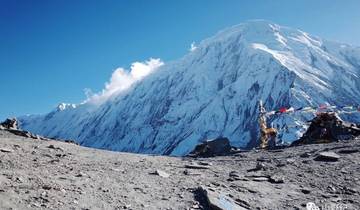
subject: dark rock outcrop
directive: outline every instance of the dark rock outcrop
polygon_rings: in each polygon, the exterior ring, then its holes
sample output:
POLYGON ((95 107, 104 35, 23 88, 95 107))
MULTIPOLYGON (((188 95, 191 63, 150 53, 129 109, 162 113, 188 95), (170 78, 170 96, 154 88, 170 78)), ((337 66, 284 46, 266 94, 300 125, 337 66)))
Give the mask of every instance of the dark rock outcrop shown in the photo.
POLYGON ((0 123, 0 128, 3 129, 8 129, 17 130, 18 128, 18 122, 16 118, 9 118, 4 121, 5 122, 0 123))
POLYGON ((195 149, 187 156, 194 157, 212 157, 226 155, 230 154, 236 150, 231 146, 229 141, 228 138, 222 137, 220 137, 215 139, 206 141, 196 146, 195 149))

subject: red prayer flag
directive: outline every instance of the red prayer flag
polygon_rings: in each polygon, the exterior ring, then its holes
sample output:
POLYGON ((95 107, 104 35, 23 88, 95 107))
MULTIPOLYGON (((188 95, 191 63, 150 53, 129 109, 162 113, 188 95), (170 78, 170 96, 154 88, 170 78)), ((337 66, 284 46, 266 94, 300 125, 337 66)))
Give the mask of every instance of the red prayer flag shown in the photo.
POLYGON ((281 112, 279 113, 285 113, 287 110, 287 108, 283 107, 282 108, 281 107, 279 111, 281 112))

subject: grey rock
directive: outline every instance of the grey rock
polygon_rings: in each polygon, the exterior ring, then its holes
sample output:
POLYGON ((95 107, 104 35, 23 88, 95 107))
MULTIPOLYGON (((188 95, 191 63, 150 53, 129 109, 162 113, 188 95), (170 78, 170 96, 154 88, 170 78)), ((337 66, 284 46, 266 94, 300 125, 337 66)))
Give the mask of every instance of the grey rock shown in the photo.
POLYGON ((190 169, 209 169, 209 167, 205 166, 192 164, 190 165, 187 164, 183 167, 190 169))
POLYGON ((6 153, 10 153, 14 151, 13 150, 8 148, 0 148, 0 152, 6 153))
POLYGON ((300 157, 305 158, 311 157, 311 153, 305 152, 306 153, 302 153, 300 156, 300 157))
POLYGON ((284 177, 276 175, 271 176, 269 178, 269 182, 277 184, 280 184, 285 182, 284 179, 284 177))
POLYGON ((79 173, 74 176, 77 177, 82 177, 86 176, 86 174, 82 172, 79 172, 79 173))
POLYGON ((261 162, 257 162, 256 166, 254 167, 256 168, 250 169, 249 168, 248 172, 258 171, 262 170, 266 170, 266 168, 265 164, 261 162))
POLYGON ((42 189, 47 190, 49 190, 53 188, 49 185, 43 185, 42 189))
POLYGON ((332 162, 337 161, 339 160, 340 156, 333 152, 322 152, 314 159, 317 161, 327 161, 332 162))
POLYGON ((238 172, 234 171, 231 171, 229 174, 230 177, 233 177, 238 178, 239 176, 238 172))
POLYGON ((347 154, 358 153, 360 150, 358 149, 341 149, 343 150, 339 150, 338 153, 343 154, 347 154))
POLYGON ((203 192, 204 196, 205 196, 210 207, 210 209, 221 210, 245 210, 249 208, 245 208, 239 205, 231 198, 225 193, 221 192, 217 192, 210 190, 205 187, 199 187, 200 191, 203 192))
POLYGON ((65 151, 60 147, 57 147, 52 144, 47 147, 47 148, 61 151, 65 151))
POLYGON ((267 177, 255 177, 251 180, 258 182, 269 181, 269 178, 267 177))
POLYGON ((206 166, 210 166, 213 164, 211 163, 202 161, 197 163, 200 165, 206 166))
POLYGON ((169 174, 164 171, 160 170, 157 170, 154 172, 150 174, 154 174, 164 178, 169 178, 170 176, 170 174, 169 174))
POLYGON ((306 188, 302 188, 304 189, 301 189, 301 192, 305 194, 310 194, 311 192, 311 190, 306 188))

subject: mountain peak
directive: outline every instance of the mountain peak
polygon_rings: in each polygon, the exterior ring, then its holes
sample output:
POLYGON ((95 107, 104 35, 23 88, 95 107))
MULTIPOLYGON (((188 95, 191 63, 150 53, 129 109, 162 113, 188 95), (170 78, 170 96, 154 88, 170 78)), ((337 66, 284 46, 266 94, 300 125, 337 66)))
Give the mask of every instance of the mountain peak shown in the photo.
MULTIPOLYGON (((90 110, 65 104, 59 105, 59 110, 68 110, 41 116, 20 118, 22 128, 45 136, 72 139, 85 146, 130 152, 181 155, 191 151, 197 143, 222 136, 228 138, 233 146, 244 147, 255 146, 258 139, 258 102, 262 99, 267 110, 277 110, 282 107, 312 107, 327 103, 336 106, 342 106, 350 104, 360 104, 360 53, 350 46, 342 48, 340 44, 327 42, 296 29, 280 26, 269 21, 254 20, 228 28, 201 42, 198 48, 176 62, 170 62, 150 76, 146 77, 124 93, 90 110)), ((276 116, 268 121, 279 129, 279 140, 290 142, 299 138, 306 129, 308 120, 312 119, 315 113, 296 113, 276 116)), ((360 121, 360 115, 351 115, 352 121, 360 121)), ((345 120, 350 118, 344 114, 340 116, 345 120)))
POLYGON ((199 45, 206 48, 206 47, 215 43, 224 43, 239 42, 250 45, 250 46, 255 43, 259 43, 265 45, 269 48, 277 50, 288 50, 294 47, 290 45, 305 45, 313 47, 321 47, 322 43, 322 40, 316 37, 297 29, 279 25, 270 21, 264 20, 250 20, 245 22, 225 29, 220 31, 216 35, 205 40, 199 45))

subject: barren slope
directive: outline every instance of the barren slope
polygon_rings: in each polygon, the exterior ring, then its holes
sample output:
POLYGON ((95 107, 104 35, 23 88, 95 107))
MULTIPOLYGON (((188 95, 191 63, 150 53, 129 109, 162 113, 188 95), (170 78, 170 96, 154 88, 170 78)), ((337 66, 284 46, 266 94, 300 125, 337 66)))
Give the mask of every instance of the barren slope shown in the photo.
POLYGON ((314 202, 319 206, 341 204, 346 205, 347 209, 360 209, 359 195, 360 191, 360 163, 360 145, 359 140, 325 145, 310 145, 269 152, 263 151, 255 151, 239 153, 234 156, 221 157, 205 159, 195 159, 140 155, 105 151, 101 150, 86 148, 72 144, 60 142, 29 139, 15 136, 4 131, 0 131, 0 209, 161 209, 188 209, 207 208, 197 187, 201 186, 220 196, 220 200, 229 198, 241 209, 303 209, 307 202, 314 202), (337 153, 340 157, 338 161, 328 162, 314 160, 319 153, 327 150, 337 153), (205 169, 193 169, 185 167, 192 164, 197 164, 205 169), (151 174, 157 170, 161 170, 159 175, 151 174))

